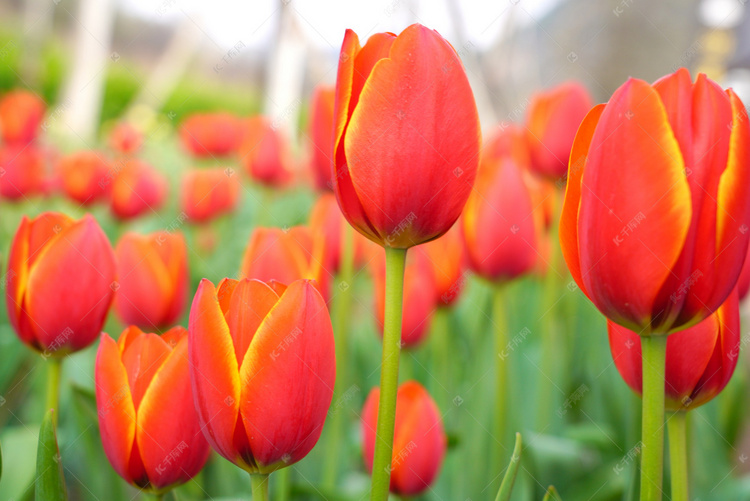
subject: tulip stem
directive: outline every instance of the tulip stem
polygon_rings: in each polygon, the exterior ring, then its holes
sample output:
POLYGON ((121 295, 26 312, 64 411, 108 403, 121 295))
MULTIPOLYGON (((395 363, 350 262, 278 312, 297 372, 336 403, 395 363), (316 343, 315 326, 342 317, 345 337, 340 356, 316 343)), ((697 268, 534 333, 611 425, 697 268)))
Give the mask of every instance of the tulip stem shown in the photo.
POLYGON ((380 396, 372 474, 371 501, 387 501, 389 491, 396 409, 396 400, 398 385, 399 360, 401 344, 401 330, 403 299, 403 283, 407 249, 386 248, 386 276, 383 345, 380 386, 380 396))
POLYGON ((59 412, 58 408, 59 400, 59 392, 61 375, 62 359, 52 356, 46 359, 48 364, 47 382, 46 411, 50 409, 54 409, 52 416, 53 422, 56 426, 59 412))
POLYGON ((642 354, 642 377, 643 383, 642 410, 642 436, 641 489, 641 501, 661 501, 662 495, 664 432, 665 378, 665 370, 667 335, 641 336, 642 354))
POLYGON ((687 501, 689 497, 688 462, 686 425, 687 417, 687 412, 683 411, 677 411, 671 415, 667 423, 669 442, 670 468, 671 476, 671 497, 672 501, 687 501))
POLYGON ((291 468, 289 467, 279 469, 275 476, 276 480, 276 488, 279 492, 275 492, 274 500, 281 501, 288 501, 290 496, 291 478, 291 468))
POLYGON ((506 442, 505 438, 508 432, 508 359, 510 350, 506 304, 505 283, 501 282, 495 286, 493 300, 492 321, 495 332, 496 371, 495 422, 493 441, 491 446, 494 452, 491 457, 495 459, 491 464, 493 478, 500 467, 502 457, 506 448, 506 442))
POLYGON ((257 474, 250 474, 251 481, 252 495, 252 501, 268 501, 268 480, 269 474, 264 474, 259 473, 257 474))

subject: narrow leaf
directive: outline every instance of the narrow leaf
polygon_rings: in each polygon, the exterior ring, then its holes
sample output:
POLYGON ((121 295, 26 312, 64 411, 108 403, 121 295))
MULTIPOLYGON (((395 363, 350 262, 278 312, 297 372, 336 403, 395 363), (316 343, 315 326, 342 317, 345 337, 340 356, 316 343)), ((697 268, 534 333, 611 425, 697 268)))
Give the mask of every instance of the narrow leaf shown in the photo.
POLYGON ((37 453, 35 495, 36 501, 67 501, 67 491, 65 485, 53 418, 53 409, 46 413, 41 425, 37 453))
POLYGON ((516 432, 516 439, 512 457, 506 471, 495 501, 509 501, 513 487, 520 463, 522 444, 521 434, 516 432))
POLYGON ((550 485, 547 490, 545 495, 543 499, 543 501, 561 501, 561 499, 558 493, 553 485, 550 485))

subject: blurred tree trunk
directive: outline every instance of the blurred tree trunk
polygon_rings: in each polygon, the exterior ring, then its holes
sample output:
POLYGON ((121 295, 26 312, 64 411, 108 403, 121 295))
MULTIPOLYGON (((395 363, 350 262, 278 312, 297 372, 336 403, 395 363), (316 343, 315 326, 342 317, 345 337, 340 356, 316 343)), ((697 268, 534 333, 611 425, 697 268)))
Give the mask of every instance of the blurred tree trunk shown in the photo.
POLYGON ((33 87, 37 85, 40 75, 42 50, 45 42, 52 32, 54 8, 56 4, 48 0, 25 0, 23 10, 23 44, 24 56, 21 67, 22 79, 24 84, 33 87))

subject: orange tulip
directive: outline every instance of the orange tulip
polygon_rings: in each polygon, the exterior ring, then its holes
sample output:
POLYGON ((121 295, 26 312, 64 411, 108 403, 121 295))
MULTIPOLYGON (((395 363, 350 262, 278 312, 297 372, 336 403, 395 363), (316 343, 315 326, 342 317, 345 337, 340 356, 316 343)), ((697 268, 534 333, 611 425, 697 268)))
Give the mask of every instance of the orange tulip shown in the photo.
POLYGON ((46 107, 44 101, 31 91, 23 90, 14 90, 5 94, 0 100, 0 134, 7 145, 22 147, 26 146, 36 138, 39 127, 43 119, 46 107))
POLYGON ((201 426, 195 409, 188 364, 188 338, 186 329, 177 326, 160 336, 144 333, 133 325, 123 332, 116 343, 108 334, 102 333, 95 366, 96 397, 100 432, 105 453, 116 472, 129 483, 147 491, 162 493, 189 480, 201 470, 211 451, 201 431, 201 426))
POLYGON ((150 212, 156 213, 163 204, 167 194, 167 182, 165 177, 151 166, 140 160, 133 158, 122 158, 118 160, 118 171, 113 178, 111 191, 110 206, 112 213, 121 219, 131 219, 150 212))
POLYGON ((270 186, 282 186, 290 180, 291 176, 288 166, 289 162, 287 147, 280 133, 267 118, 260 116, 249 118, 244 124, 242 138, 239 148, 239 157, 245 168, 248 175, 254 180, 262 184, 270 186))
POLYGON ((427 265, 434 278, 436 296, 434 301, 437 306, 447 307, 453 304, 460 295, 467 279, 466 262, 466 253, 459 225, 455 225, 451 230, 438 239, 416 247, 417 252, 423 254, 423 260, 427 265))
POLYGON ((58 161, 57 168, 62 190, 70 199, 81 204, 86 205, 93 203, 107 195, 109 187, 108 179, 110 167, 108 161, 101 153, 93 151, 80 151, 65 156, 58 161))
POLYGON ((723 303, 736 284, 747 251, 750 222, 750 199, 745 192, 750 183, 750 131, 746 109, 732 90, 725 91, 701 73, 693 84, 687 70, 682 69, 651 84, 632 78, 619 88, 606 105, 600 105, 591 110, 578 131, 571 155, 567 187, 560 225, 560 237, 563 254, 576 283, 607 318, 642 335, 663 334, 683 330, 707 317, 723 303))
POLYGON ((47 169, 47 161, 44 152, 32 145, 27 146, 10 146, 0 147, 0 196, 12 200, 17 200, 39 194, 43 194, 47 192, 50 184, 47 169))
POLYGON ((359 232, 380 245, 395 248, 407 248, 437 238, 448 230, 460 215, 474 183, 480 142, 479 122, 473 95, 459 57, 451 45, 436 32, 416 24, 405 29, 399 36, 389 33, 376 33, 361 48, 357 35, 347 29, 340 55, 335 99, 334 190, 345 217, 359 232))
POLYGON ((539 175, 556 180, 564 179, 566 174, 573 141, 579 126, 593 104, 587 89, 577 82, 567 82, 536 94, 532 98, 528 109, 526 129, 531 161, 531 168, 539 175))
POLYGON ((114 254, 107 238, 92 216, 87 215, 77 222, 62 213, 46 212, 33 219, 23 218, 12 242, 7 273, 6 302, 10 322, 21 340, 27 345, 48 355, 62 355, 85 348, 95 340, 102 328, 116 287, 114 254))
POLYGON ((111 149, 121 154, 130 155, 136 154, 140 149, 143 142, 143 134, 129 122, 120 122, 111 130, 108 139, 108 143, 111 149))
MULTIPOLYGON (((683 331, 677 332, 667 337, 665 381, 665 406, 669 411, 690 410, 706 403, 718 395, 730 380, 737 363, 740 347, 740 324, 738 296, 735 291, 717 311, 699 323, 683 331)), ((640 394, 642 390, 642 369, 641 340, 638 334, 608 320, 610 347, 615 364, 622 377, 631 389, 640 394)))
MULTIPOLYGON (((447 439, 443 426, 439 409, 425 388, 415 381, 407 381, 400 385, 397 395, 396 414, 393 453, 391 467, 390 492, 402 496, 415 496, 423 492, 431 486, 438 476, 447 447, 447 439)), ((364 461, 369 472, 372 472, 380 394, 379 388, 375 388, 370 392, 362 411, 362 428, 364 461)))
POLYGON ((222 280, 217 288, 205 278, 198 288, 190 312, 189 343, 191 374, 196 406, 204 433, 212 447, 224 457, 250 473, 268 473, 301 460, 317 444, 332 398, 336 368, 333 332, 325 302, 310 280, 295 281, 287 287, 277 283, 274 289, 257 280, 222 280))
MULTIPOLYGON (((344 243, 343 236, 348 224, 343 215, 333 194, 329 192, 321 194, 311 210, 309 224, 310 229, 313 235, 322 237, 324 246, 322 262, 323 267, 332 275, 338 272, 344 243)), ((361 266, 365 259, 365 247, 373 244, 358 233, 354 233, 353 245, 355 266, 361 266)))
POLYGON ((119 316, 125 324, 132 324, 152 330, 169 325, 177 321, 184 309, 187 300, 188 288, 188 275, 187 252, 185 241, 181 233, 173 233, 162 231, 146 235, 141 235, 130 232, 123 235, 115 248, 117 263, 119 289, 115 297, 115 308, 119 316))
POLYGON ((314 89, 311 100, 309 129, 311 156, 311 165, 317 189, 323 191, 330 191, 333 187, 333 143, 335 90, 333 86, 320 85, 314 89))
POLYGON ((222 158, 235 153, 241 136, 241 126, 238 118, 228 112, 217 112, 215 113, 195 113, 186 118, 180 128, 180 138, 185 149, 196 158, 220 157, 222 158))
POLYGON ((182 181, 181 196, 181 208, 190 221, 198 223, 205 222, 222 214, 232 212, 237 205, 240 193, 240 184, 232 169, 214 168, 212 169, 193 169, 184 174, 182 181))

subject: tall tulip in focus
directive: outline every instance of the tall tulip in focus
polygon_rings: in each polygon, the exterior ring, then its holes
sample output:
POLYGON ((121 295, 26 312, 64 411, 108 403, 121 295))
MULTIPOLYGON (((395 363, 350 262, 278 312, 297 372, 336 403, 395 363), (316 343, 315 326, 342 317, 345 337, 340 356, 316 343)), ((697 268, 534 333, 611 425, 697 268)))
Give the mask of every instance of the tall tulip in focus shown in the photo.
POLYGON ((347 29, 340 54, 334 110, 334 190, 344 215, 355 229, 386 249, 386 297, 381 384, 382 393, 375 449, 371 500, 385 500, 388 493, 396 406, 405 256, 408 248, 436 238, 448 231, 461 213, 471 190, 476 172, 480 142, 479 120, 473 94, 461 62, 454 48, 436 32, 414 23, 397 36, 391 33, 376 33, 362 47, 355 32, 347 29))
POLYGON ((265 501, 267 497, 267 474, 295 463, 306 456, 318 440, 331 402, 335 377, 335 353, 333 333, 325 301, 311 281, 297 280, 287 287, 277 283, 274 288, 257 280, 222 280, 217 288, 205 278, 201 283, 192 304, 189 327, 190 368, 196 407, 206 439, 219 454, 251 474, 254 499, 265 501))
POLYGON ((638 333, 642 339, 643 373, 643 453, 641 485, 642 499, 661 499, 664 404, 664 370, 667 334, 689 328, 707 317, 724 302, 736 284, 747 251, 750 221, 750 198, 745 195, 750 181, 750 128, 744 106, 732 90, 725 91, 701 73, 693 83, 687 70, 682 69, 651 84, 631 78, 614 93, 607 104, 594 107, 584 120, 576 136, 570 159, 567 187, 560 225, 560 241, 566 262, 577 285, 609 320, 638 333))
POLYGON ((99 425, 105 453, 116 472, 129 483, 145 491, 161 494, 180 484, 187 482, 201 470, 211 451, 201 429, 201 424, 194 406, 189 370, 187 329, 176 326, 161 336, 143 332, 133 325, 124 331, 117 341, 102 333, 95 366, 96 395, 99 425))
MULTIPOLYGON (((399 496, 416 496, 428 489, 435 481, 439 473, 447 446, 447 439, 443 426, 439 409, 427 391, 417 381, 407 381, 399 387, 397 395, 396 422, 395 428, 393 458, 389 468, 391 472, 390 491, 399 496)), ((361 412, 364 462, 369 472, 373 472, 373 459, 374 449, 378 439, 376 434, 380 393, 379 388, 374 388, 369 395, 361 412)))
POLYGON ((117 263, 119 287, 115 297, 115 308, 119 317, 127 325, 133 324, 145 329, 154 330, 173 324, 181 315, 186 305, 188 290, 188 273, 187 250, 184 238, 181 233, 171 233, 164 231, 145 235, 127 233, 122 236, 115 248, 117 263))

